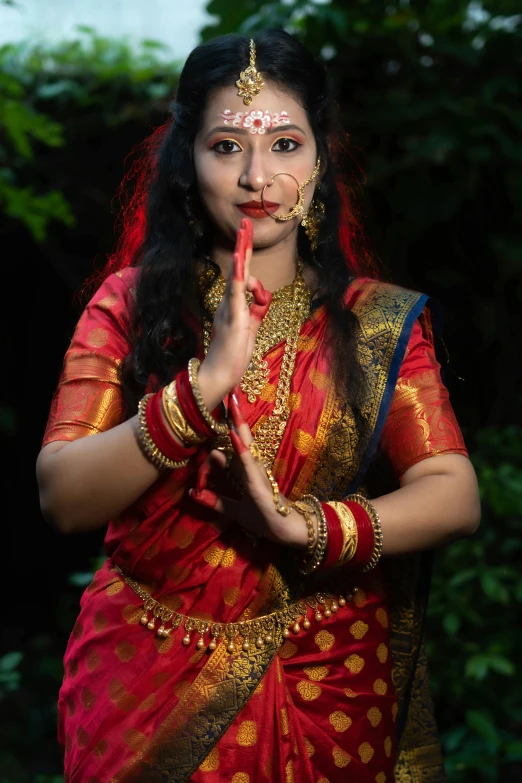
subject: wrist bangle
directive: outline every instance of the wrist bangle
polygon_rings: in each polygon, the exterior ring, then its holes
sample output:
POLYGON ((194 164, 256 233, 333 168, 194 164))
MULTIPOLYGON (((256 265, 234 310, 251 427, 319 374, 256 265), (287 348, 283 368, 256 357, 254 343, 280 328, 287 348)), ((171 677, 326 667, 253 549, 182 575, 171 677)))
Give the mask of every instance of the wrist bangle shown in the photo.
POLYGON ((193 429, 184 415, 178 401, 176 390, 176 382, 174 381, 163 388, 162 395, 162 400, 163 412, 172 430, 180 441, 188 446, 201 444, 207 437, 198 433, 193 429))
POLYGON ((306 553, 306 558, 310 560, 313 555, 317 542, 313 519, 314 509, 302 501, 295 501, 293 504, 293 508, 304 517, 306 524, 308 537, 306 553))
POLYGON ((219 422, 215 419, 206 406, 200 391, 197 376, 197 372, 201 364, 200 360, 196 358, 191 358, 188 364, 188 376, 193 395, 200 413, 204 420, 213 432, 218 435, 228 435, 228 424, 219 422))
MULTIPOLYGON (((147 415, 151 400, 156 394, 146 394, 140 401, 138 407, 139 430, 138 435, 138 442, 143 452, 152 464, 160 470, 167 469, 177 469, 186 467, 190 459, 175 460, 168 456, 158 447, 149 430, 149 420, 147 415)), ((179 445, 178 447, 180 455, 184 450, 179 445)), ((174 447, 170 450, 171 456, 174 452, 174 447)))
POLYGON ((328 539, 328 529, 325 514, 319 500, 314 495, 304 495, 300 500, 311 505, 318 519, 318 529, 317 540, 311 560, 305 563, 302 573, 308 575, 316 571, 325 555, 328 539))
POLYGON ((329 502, 325 505, 333 509, 337 517, 338 525, 342 535, 342 542, 336 565, 340 567, 345 565, 352 561, 358 548, 358 527, 354 515, 348 506, 341 502, 329 502))
POLYGON ((281 502, 281 495, 278 484, 269 466, 262 460, 262 456, 257 443, 254 441, 250 444, 249 449, 252 455, 265 471, 272 488, 274 504, 279 514, 286 517, 291 511, 291 505, 281 502))
MULTIPOLYGON (((364 572, 374 569, 382 556, 383 540, 382 526, 376 510, 372 503, 363 496, 359 494, 355 494, 347 497, 344 502, 357 505, 363 509, 370 523, 373 534, 373 539, 371 553, 364 566, 361 570, 364 572)), ((358 524, 359 538, 361 538, 361 526, 358 524)), ((354 561, 360 559, 356 556, 360 553, 357 552, 353 559, 354 561)))

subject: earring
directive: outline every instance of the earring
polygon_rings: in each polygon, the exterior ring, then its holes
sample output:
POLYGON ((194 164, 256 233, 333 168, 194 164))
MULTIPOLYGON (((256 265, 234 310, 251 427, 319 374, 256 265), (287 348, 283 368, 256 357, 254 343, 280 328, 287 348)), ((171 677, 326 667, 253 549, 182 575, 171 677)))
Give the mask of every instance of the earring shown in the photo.
POLYGON ((300 223, 304 227, 307 238, 310 242, 312 250, 315 251, 317 247, 321 221, 325 213, 325 205, 314 193, 314 196, 307 212, 300 223))

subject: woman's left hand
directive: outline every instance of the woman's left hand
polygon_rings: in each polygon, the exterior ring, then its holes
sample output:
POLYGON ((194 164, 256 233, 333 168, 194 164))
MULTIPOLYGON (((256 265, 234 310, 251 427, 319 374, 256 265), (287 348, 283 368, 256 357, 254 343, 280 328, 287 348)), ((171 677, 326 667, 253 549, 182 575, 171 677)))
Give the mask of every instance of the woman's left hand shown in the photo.
MULTIPOLYGON (((226 455, 221 451, 213 449, 202 466, 196 489, 189 491, 193 500, 220 513, 237 522, 250 533, 259 537, 264 537, 281 544, 305 548, 307 544, 307 530, 304 518, 293 508, 287 516, 281 515, 276 509, 272 487, 265 469, 255 458, 249 448, 254 440, 250 429, 241 412, 236 396, 231 394, 229 410, 232 416, 233 428, 229 431, 235 454, 231 466, 231 470, 244 489, 244 494, 239 498, 218 494, 207 486, 207 480, 211 475, 218 478, 215 483, 222 486, 226 484, 226 455)), ((280 500, 283 505, 289 503, 280 492, 280 500)))

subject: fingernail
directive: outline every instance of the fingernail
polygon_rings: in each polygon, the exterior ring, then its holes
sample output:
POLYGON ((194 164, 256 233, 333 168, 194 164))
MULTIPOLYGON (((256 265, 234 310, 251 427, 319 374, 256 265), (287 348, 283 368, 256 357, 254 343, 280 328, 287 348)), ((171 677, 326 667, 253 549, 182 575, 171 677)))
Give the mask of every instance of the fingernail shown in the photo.
POLYGON ((230 436, 234 449, 239 456, 249 450, 248 449, 239 436, 234 430, 230 430, 230 436))

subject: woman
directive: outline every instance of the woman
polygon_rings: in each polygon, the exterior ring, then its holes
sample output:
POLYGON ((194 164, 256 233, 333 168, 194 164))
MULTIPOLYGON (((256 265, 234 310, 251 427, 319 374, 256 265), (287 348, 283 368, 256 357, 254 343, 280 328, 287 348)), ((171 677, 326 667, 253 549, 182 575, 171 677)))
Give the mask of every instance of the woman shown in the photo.
POLYGON ((414 554, 475 531, 480 517, 476 481, 439 372, 426 297, 355 274, 356 250, 340 243, 358 232, 336 170, 340 140, 324 70, 299 43, 281 31, 265 31, 254 40, 225 35, 193 50, 181 74, 173 120, 150 142, 150 165, 138 186, 116 263, 82 315, 67 354, 37 466, 43 514, 66 533, 106 525, 107 560, 84 595, 66 655, 59 710, 67 781, 331 781, 443 780, 443 770, 431 716, 420 636, 427 569, 414 554))

